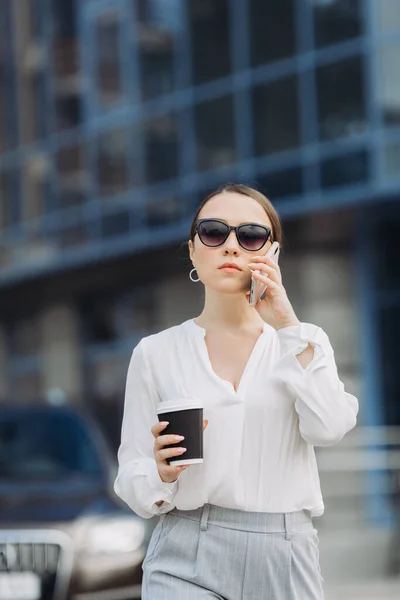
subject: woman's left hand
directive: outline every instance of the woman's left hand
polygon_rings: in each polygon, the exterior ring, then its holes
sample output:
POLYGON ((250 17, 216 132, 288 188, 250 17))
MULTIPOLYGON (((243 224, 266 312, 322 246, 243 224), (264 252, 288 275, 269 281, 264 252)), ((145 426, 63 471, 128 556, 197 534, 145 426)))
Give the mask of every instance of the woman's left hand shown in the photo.
POLYGON ((300 323, 288 298, 282 283, 282 278, 279 266, 270 258, 263 256, 256 256, 249 265, 250 269, 259 271, 259 273, 255 272, 251 273, 253 278, 264 283, 267 287, 264 299, 259 301, 255 308, 263 319, 276 330, 293 325, 298 325, 300 323))

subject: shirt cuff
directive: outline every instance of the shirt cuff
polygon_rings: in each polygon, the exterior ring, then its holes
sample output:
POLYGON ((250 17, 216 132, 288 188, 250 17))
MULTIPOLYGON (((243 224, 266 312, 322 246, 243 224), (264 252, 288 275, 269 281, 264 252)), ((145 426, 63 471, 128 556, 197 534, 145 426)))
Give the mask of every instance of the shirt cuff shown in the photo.
MULTIPOLYGON (((169 504, 172 502, 175 495, 178 490, 178 486, 179 484, 178 480, 171 483, 167 483, 162 481, 159 475, 157 467, 155 462, 152 462, 151 471, 150 469, 148 481, 153 493, 152 495, 154 504, 162 500, 164 503, 169 504)), ((160 505, 158 509, 162 509, 162 505, 160 505)))
POLYGON ((333 351, 327 335, 320 327, 309 323, 300 323, 300 324, 279 329, 277 333, 281 346, 282 352, 282 356, 289 354, 295 356, 299 354, 305 350, 309 344, 313 346, 314 350, 314 356, 311 362, 307 367, 307 371, 316 366, 322 366, 326 364, 326 360, 329 356, 333 355, 333 351))

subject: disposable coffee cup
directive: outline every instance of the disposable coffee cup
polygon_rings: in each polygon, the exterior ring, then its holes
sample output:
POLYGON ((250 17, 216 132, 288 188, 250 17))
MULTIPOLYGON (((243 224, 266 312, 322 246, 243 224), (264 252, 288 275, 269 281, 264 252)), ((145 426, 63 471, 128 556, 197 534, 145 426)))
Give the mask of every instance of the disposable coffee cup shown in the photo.
POLYGON ((161 435, 179 435, 184 436, 184 440, 164 447, 165 448, 185 447, 188 450, 182 455, 178 455, 167 459, 168 464, 175 466, 197 464, 203 463, 203 404, 197 400, 186 401, 163 402, 157 406, 157 413, 159 421, 168 421, 169 425, 162 431, 161 435))

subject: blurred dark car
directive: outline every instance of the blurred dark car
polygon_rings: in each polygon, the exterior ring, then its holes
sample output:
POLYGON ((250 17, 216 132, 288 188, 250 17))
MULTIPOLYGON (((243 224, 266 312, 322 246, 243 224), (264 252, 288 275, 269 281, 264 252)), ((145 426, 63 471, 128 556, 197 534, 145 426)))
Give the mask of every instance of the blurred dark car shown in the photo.
POLYGON ((153 521, 140 518, 119 502, 112 489, 112 484, 115 474, 115 464, 99 430, 91 420, 71 407, 37 406, 9 406, 0 404, 0 600, 116 600, 137 599, 141 597, 142 563, 154 525, 153 521))

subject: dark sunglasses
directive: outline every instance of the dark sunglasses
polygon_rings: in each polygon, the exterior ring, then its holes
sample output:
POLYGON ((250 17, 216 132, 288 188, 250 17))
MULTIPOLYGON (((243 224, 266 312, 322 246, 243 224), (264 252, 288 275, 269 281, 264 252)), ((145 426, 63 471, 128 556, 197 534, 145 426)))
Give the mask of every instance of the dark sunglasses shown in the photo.
POLYGON ((224 221, 217 219, 201 219, 196 222, 196 231, 202 243, 207 246, 212 247, 218 247, 225 243, 231 231, 235 231, 238 242, 242 248, 248 251, 259 251, 265 244, 271 235, 271 230, 267 227, 253 223, 248 223, 237 226, 231 226, 224 221))

